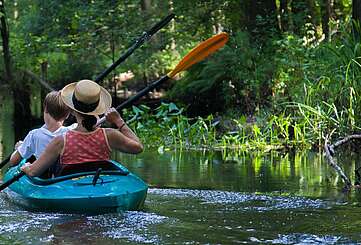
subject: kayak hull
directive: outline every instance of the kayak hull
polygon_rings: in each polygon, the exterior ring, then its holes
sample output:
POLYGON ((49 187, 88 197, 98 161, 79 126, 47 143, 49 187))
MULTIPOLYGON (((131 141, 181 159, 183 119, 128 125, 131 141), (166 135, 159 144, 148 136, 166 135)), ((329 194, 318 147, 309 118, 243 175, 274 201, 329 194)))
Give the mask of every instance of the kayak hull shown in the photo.
MULTIPOLYGON (((67 212, 106 212, 115 211, 138 210, 142 208, 147 194, 148 186, 138 177, 127 170, 124 166, 119 163, 114 161, 109 161, 126 174, 106 174, 108 173, 100 174, 94 185, 94 174, 90 174, 82 176, 76 175, 70 175, 62 181, 49 184, 39 178, 32 178, 25 176, 21 178, 10 186, 12 200, 22 206, 33 209, 62 211, 67 212)), ((5 182, 19 172, 19 167, 9 169, 3 178, 5 182)))

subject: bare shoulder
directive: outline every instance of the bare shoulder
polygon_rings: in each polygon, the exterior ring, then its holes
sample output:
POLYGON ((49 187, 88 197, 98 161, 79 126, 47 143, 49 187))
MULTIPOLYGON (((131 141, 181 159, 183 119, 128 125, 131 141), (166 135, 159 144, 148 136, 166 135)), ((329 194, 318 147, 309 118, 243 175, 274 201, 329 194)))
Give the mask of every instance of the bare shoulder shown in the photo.
POLYGON ((117 136, 122 134, 120 133, 119 130, 111 128, 104 128, 105 132, 105 133, 108 137, 111 136, 117 136))

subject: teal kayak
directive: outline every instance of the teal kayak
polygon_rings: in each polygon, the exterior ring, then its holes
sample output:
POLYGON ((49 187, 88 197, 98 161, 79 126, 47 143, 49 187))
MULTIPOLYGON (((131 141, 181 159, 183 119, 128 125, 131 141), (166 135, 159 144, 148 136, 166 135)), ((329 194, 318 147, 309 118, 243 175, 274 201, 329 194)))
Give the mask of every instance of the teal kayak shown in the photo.
MULTIPOLYGON (((70 212, 106 212, 115 211, 138 210, 142 208, 146 197, 148 188, 147 184, 118 162, 111 160, 105 163, 112 168, 99 168, 95 171, 72 173, 58 177, 46 179, 35 177, 24 176, 9 186, 11 199, 18 204, 31 208, 70 212)), ((11 168, 5 173, 4 182, 10 179, 20 172, 19 167, 25 163, 25 159, 16 167, 11 168)))

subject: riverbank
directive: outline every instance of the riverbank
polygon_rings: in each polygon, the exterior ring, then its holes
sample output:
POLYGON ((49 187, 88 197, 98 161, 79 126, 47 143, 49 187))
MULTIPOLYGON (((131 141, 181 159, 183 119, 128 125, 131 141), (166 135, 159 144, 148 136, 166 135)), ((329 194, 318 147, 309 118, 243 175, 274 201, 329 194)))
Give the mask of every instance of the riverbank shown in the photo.
POLYGON ((132 127, 142 139, 145 144, 151 147, 157 146, 161 150, 174 147, 192 149, 232 149, 245 151, 250 150, 270 151, 276 149, 292 149, 296 150, 311 149, 318 149, 323 147, 325 134, 331 130, 327 125, 331 119, 323 115, 320 111, 316 111, 312 108, 299 104, 294 106, 293 114, 260 114, 251 116, 239 115, 231 115, 233 116, 222 115, 190 118, 185 116, 184 109, 179 107, 173 103, 163 103, 158 107, 152 110, 150 107, 143 105, 129 109, 124 111, 124 116, 129 120, 132 127), (302 118, 299 114, 303 114, 302 118))

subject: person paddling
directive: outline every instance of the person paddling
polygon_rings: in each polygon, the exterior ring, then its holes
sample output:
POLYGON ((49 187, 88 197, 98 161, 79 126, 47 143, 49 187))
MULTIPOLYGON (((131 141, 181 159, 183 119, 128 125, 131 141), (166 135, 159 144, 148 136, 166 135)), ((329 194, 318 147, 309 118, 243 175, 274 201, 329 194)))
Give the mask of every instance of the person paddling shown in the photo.
POLYGON ((130 129, 115 109, 111 108, 111 95, 102 87, 90 80, 82 80, 76 83, 72 83, 64 87, 61 91, 61 97, 63 101, 71 110, 76 119, 78 126, 74 129, 69 131, 63 136, 57 136, 51 141, 39 158, 33 164, 27 163, 22 166, 21 170, 30 176, 39 176, 51 166, 56 163, 57 158, 60 157, 60 170, 73 165, 87 162, 90 164, 93 162, 110 160, 110 154, 112 149, 118 150, 126 153, 137 154, 143 151, 143 146, 136 134, 130 129), (116 125, 117 129, 109 128, 96 128, 97 118, 100 114, 105 114, 106 120, 111 123, 116 125))
POLYGON ((68 127, 64 127, 63 124, 64 120, 69 116, 70 110, 68 106, 61 99, 59 91, 52 91, 46 95, 43 104, 44 109, 43 116, 44 122, 45 124, 41 127, 30 131, 25 138, 24 141, 20 141, 16 143, 15 148, 16 149, 11 156, 10 161, 11 165, 14 166, 18 164, 22 159, 27 159, 31 157, 31 156, 35 156, 35 158, 39 158, 41 154, 45 149, 48 144, 53 138, 57 136, 62 135, 69 130, 75 127, 75 124, 68 127))

